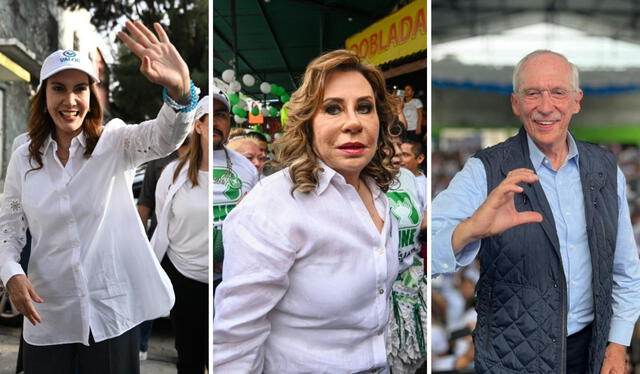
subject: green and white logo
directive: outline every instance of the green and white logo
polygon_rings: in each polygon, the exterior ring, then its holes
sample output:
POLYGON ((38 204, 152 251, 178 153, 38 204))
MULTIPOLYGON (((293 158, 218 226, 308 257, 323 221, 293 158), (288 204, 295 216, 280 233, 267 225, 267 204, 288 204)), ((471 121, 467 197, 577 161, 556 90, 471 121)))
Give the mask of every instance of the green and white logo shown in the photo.
POLYGON ((406 257, 411 255, 416 250, 416 238, 420 221, 420 214, 408 193, 404 191, 388 191, 387 194, 390 203, 391 211, 398 221, 399 229, 399 238, 400 242, 399 259, 401 261, 406 257))
POLYGON ((216 184, 225 186, 223 194, 228 200, 233 201, 237 200, 240 198, 242 190, 242 181, 233 170, 229 170, 226 168, 219 168, 213 167, 213 181, 214 185, 216 184))
POLYGON ((403 191, 388 191, 387 195, 390 201, 391 209, 392 214, 395 216, 399 223, 400 228, 417 226, 419 223, 420 215, 414 204, 413 204, 409 194, 403 191))

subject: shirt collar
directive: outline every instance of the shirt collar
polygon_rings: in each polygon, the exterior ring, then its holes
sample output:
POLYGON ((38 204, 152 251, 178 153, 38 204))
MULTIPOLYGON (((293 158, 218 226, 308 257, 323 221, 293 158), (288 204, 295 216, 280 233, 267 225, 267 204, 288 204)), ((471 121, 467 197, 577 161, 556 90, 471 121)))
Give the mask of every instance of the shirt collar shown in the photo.
MULTIPOLYGON (((533 141, 527 133, 527 139, 529 150, 530 159, 535 169, 537 169, 544 164, 544 161, 548 159, 541 150, 537 146, 533 141)), ((567 133, 567 140, 569 148, 568 154, 565 162, 570 162, 573 160, 577 165, 579 160, 579 156, 576 143, 571 133, 567 133)))
MULTIPOLYGON (((73 138, 71 143, 73 146, 74 142, 78 142, 82 148, 86 148, 86 136, 83 130, 77 136, 73 138)), ((52 143, 55 143, 54 147, 53 145, 55 151, 57 148, 57 142, 54 141, 51 134, 49 134, 43 145, 43 154, 45 154, 52 143)))
MULTIPOLYGON (((347 184, 343 176, 325 164, 322 160, 318 160, 318 166, 325 170, 318 172, 318 185, 316 189, 316 195, 322 194, 327 188, 331 181, 335 179, 335 182, 343 185, 347 184)), ((364 180, 367 185, 372 193, 373 199, 375 200, 379 198, 382 192, 377 186, 374 179, 369 177, 363 177, 364 180)))
POLYGON ((328 166, 321 160, 318 159, 318 166, 324 170, 318 172, 318 184, 316 190, 316 194, 319 195, 323 193, 326 189, 333 178, 337 176, 341 179, 342 183, 347 183, 342 176, 334 170, 328 166))

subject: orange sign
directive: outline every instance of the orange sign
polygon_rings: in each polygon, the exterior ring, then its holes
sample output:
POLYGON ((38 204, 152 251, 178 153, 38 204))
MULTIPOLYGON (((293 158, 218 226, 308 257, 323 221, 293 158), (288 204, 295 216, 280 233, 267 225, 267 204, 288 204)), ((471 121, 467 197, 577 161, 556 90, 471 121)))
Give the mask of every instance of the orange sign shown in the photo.
POLYGON ((427 35, 426 0, 416 0, 396 12, 373 24, 362 31, 348 38, 345 42, 346 48, 353 51, 366 60, 374 64, 378 65, 427 49, 427 35))

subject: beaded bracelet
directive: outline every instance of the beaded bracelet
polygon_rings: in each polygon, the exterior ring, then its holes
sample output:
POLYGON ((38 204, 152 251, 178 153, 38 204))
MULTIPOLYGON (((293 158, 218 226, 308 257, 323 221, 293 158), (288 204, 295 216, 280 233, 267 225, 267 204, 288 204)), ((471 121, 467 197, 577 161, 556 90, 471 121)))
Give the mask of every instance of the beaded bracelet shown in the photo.
POLYGON ((200 89, 196 87, 193 81, 191 79, 190 84, 189 95, 190 95, 188 104, 180 104, 174 100, 169 96, 168 91, 166 87, 164 87, 162 92, 163 100, 167 105, 176 111, 184 113, 189 112, 195 109, 197 105, 200 89))

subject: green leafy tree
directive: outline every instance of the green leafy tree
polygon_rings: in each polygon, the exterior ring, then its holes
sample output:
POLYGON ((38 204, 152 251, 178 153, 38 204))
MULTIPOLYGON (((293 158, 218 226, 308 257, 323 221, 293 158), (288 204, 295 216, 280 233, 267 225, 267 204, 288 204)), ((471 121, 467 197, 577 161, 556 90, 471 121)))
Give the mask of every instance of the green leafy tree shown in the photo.
MULTIPOLYGON (((113 29, 117 24, 117 20, 123 16, 133 20, 140 20, 149 26, 154 22, 161 22, 169 37, 188 65, 194 82, 205 94, 208 86, 208 0, 140 1, 120 0, 112 1, 90 0, 57 0, 60 6, 73 9, 84 8, 92 13, 92 23, 101 31, 113 29)), ((119 43, 117 61, 112 67, 110 79, 117 83, 110 95, 116 111, 126 122, 137 122, 154 117, 162 104, 161 92, 162 88, 147 81, 139 72, 140 60, 121 43, 119 43)))

